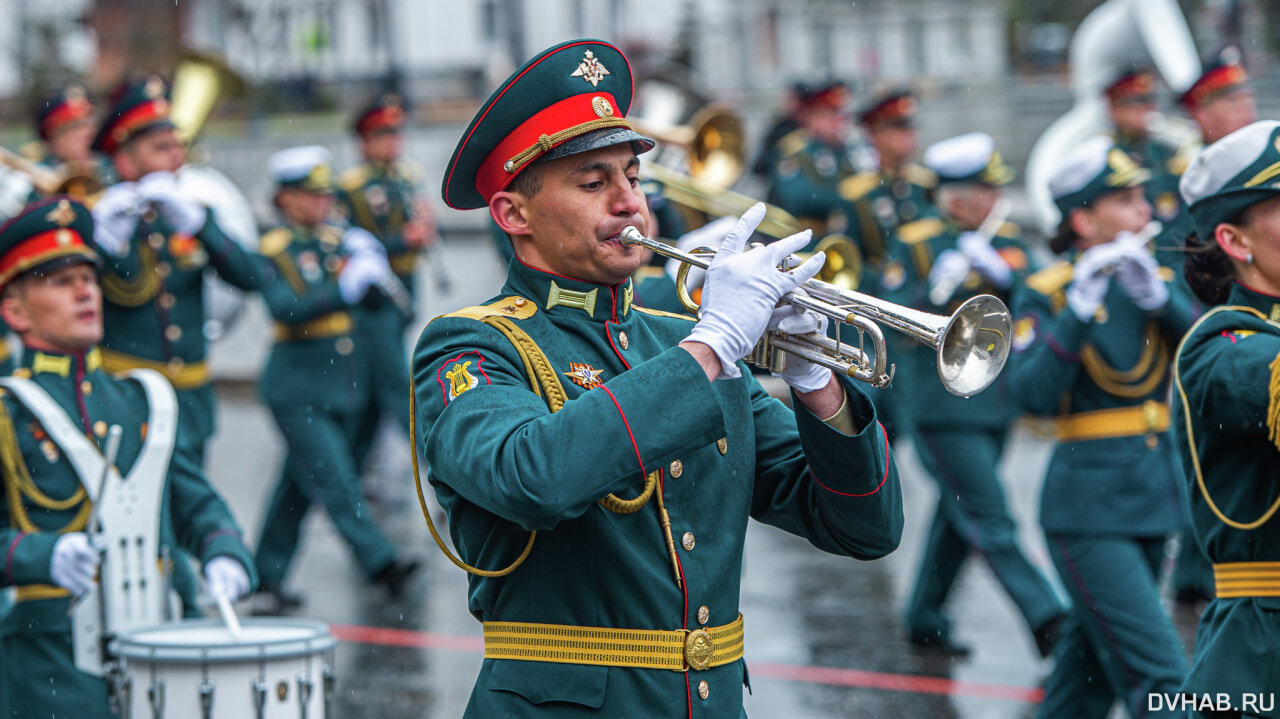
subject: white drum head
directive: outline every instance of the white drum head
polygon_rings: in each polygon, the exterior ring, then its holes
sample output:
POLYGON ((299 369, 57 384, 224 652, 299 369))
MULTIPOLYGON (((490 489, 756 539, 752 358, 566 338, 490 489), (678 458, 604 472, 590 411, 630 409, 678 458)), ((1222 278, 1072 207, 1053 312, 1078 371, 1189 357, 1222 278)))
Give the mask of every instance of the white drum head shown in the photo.
POLYGON ((132 659, 172 662, 212 662, 286 658, 318 654, 331 648, 337 643, 325 623, 311 620, 283 618, 242 619, 242 634, 235 638, 220 620, 208 619, 171 623, 138 629, 123 635, 111 643, 111 651, 115 656, 132 659))

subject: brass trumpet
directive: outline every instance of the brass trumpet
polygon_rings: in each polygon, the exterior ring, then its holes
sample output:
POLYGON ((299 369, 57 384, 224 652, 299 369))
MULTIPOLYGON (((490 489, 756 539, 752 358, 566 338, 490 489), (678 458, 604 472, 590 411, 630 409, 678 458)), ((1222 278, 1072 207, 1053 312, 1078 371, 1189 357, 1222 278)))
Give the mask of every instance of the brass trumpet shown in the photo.
MULTIPOLYGON (((1010 352, 1011 316, 1003 302, 992 295, 978 295, 966 301, 949 316, 927 313, 813 279, 801 285, 802 292, 789 292, 780 301, 822 314, 840 325, 851 325, 859 331, 858 347, 818 333, 793 335, 767 331, 747 361, 772 371, 780 371, 786 362, 783 354, 792 354, 879 388, 889 385, 896 368, 888 363, 885 341, 880 323, 936 350, 936 365, 943 387, 956 396, 970 397, 989 387, 1003 368, 1010 352), (870 336, 870 350, 864 349, 862 339, 870 336)), ((656 253, 683 262, 676 284, 682 302, 691 313, 699 310, 685 288, 685 276, 690 267, 708 268, 710 261, 703 258, 713 251, 704 248, 688 253, 644 235, 632 225, 623 229, 619 237, 624 245, 642 245, 656 253)))

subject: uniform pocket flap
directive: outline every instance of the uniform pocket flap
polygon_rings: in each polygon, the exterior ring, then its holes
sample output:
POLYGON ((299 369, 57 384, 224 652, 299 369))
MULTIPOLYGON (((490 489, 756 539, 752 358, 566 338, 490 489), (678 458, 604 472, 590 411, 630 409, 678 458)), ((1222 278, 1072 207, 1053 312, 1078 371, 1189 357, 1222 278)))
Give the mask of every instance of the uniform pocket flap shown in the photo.
POLYGON ((591 708, 600 708, 604 702, 609 667, 529 661, 494 660, 486 687, 492 691, 503 691, 516 694, 536 705, 553 702, 571 703, 591 708))

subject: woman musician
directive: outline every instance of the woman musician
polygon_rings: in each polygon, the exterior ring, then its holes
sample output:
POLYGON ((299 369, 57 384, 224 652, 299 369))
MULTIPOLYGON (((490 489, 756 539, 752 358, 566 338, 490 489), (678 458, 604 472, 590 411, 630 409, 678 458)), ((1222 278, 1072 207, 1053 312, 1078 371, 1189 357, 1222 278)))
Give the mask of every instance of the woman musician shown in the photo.
POLYGON ((1213 563, 1217 594, 1200 619, 1192 666, 1182 690, 1197 717, 1278 717, 1274 690, 1280 662, 1280 522, 1273 521, 1280 499, 1280 273, 1280 122, 1269 121, 1250 124, 1206 148, 1195 158, 1179 184, 1195 225, 1184 270, 1190 287, 1210 309, 1185 336, 1174 359, 1175 389, 1172 424, 1174 444, 1191 486, 1191 514, 1195 540, 1213 563))

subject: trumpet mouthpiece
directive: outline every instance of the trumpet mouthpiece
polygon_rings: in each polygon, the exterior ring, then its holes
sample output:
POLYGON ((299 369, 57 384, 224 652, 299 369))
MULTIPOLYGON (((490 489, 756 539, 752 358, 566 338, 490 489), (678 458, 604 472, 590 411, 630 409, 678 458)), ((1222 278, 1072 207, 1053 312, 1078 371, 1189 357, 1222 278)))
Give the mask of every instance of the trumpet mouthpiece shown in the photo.
POLYGON ((628 224, 619 234, 619 240, 625 245, 643 244, 641 242, 645 239, 642 233, 634 226, 628 224))

